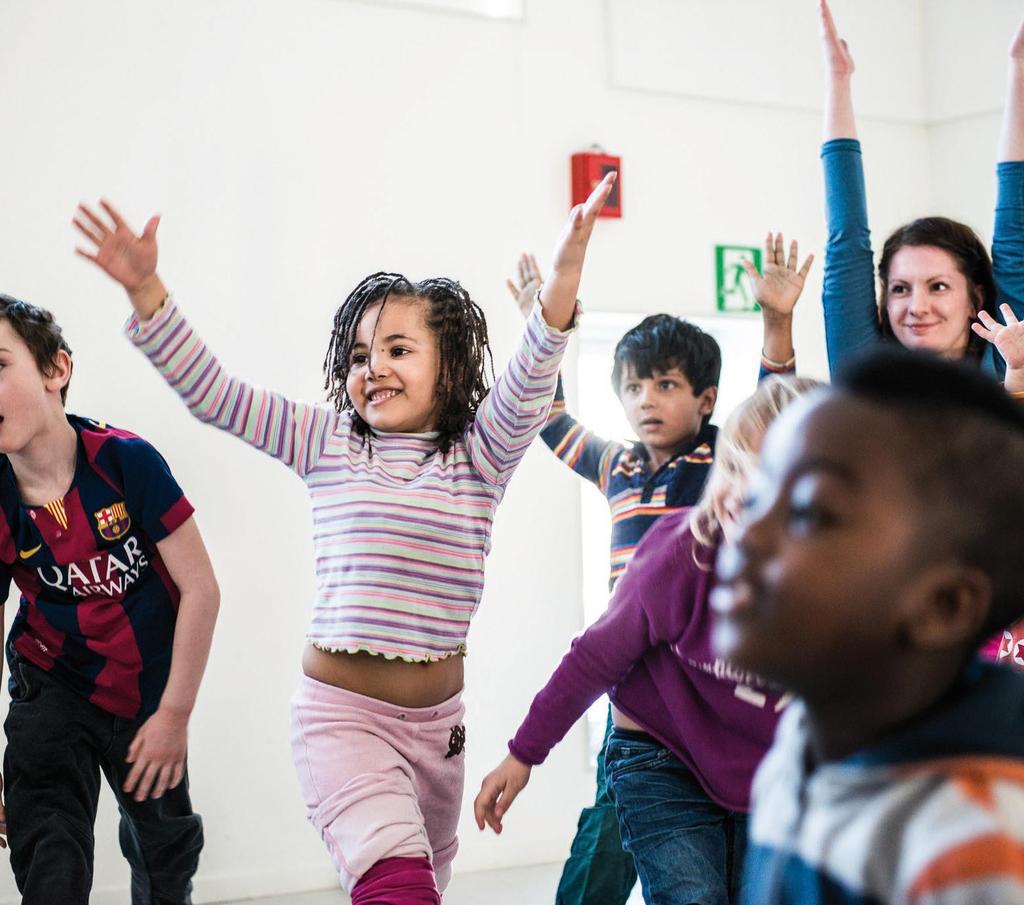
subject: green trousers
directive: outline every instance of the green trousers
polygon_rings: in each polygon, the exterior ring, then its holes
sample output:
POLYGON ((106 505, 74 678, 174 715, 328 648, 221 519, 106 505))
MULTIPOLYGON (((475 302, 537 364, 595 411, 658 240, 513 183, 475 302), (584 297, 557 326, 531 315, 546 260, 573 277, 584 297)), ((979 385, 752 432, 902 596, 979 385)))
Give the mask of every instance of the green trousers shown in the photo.
POLYGON ((556 905, 625 905, 637 880, 637 875, 632 856, 623 850, 614 804, 609 797, 604 773, 605 751, 612 726, 610 706, 603 745, 597 759, 596 794, 594 806, 582 809, 568 860, 564 866, 556 897, 556 905))

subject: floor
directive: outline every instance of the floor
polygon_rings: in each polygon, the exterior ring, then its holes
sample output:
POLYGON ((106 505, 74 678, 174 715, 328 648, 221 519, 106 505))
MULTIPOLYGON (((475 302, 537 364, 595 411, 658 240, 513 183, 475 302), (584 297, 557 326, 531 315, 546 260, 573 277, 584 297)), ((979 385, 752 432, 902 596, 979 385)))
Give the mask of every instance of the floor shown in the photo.
MULTIPOLYGON (((552 905, 561 867, 560 863, 523 868, 467 873, 455 876, 444 898, 444 905, 479 905, 485 901, 490 905, 552 905)), ((243 900, 250 905, 339 905, 347 901, 338 890, 243 900)), ((638 885, 630 899, 629 905, 644 905, 638 885)), ((243 905, 240 901, 222 905, 243 905)))

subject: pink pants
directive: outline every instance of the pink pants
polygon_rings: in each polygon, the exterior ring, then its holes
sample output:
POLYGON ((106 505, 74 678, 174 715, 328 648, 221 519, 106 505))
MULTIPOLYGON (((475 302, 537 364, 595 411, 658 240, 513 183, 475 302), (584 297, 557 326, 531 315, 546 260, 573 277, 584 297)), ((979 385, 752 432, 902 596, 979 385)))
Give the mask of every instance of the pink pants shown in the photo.
POLYGON ((431 708, 403 708, 341 689, 303 676, 291 702, 291 735, 294 758, 309 820, 321 834, 347 892, 375 863, 388 858, 429 858, 433 864, 438 890, 443 892, 451 877, 451 863, 458 849, 457 829, 464 784, 464 708, 460 694, 431 708))

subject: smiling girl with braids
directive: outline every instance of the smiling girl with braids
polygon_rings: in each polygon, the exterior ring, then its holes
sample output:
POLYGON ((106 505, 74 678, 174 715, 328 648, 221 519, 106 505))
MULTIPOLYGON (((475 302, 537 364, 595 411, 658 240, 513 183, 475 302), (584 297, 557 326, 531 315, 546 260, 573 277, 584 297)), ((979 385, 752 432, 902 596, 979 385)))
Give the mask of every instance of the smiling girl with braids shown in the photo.
POLYGON ((469 621, 479 603, 493 515, 516 466, 544 422, 553 397, 560 360, 575 320, 576 298, 589 234, 614 181, 613 173, 596 188, 585 205, 574 208, 556 249, 553 273, 541 290, 518 350, 489 392, 485 373, 490 354, 484 314, 459 284, 442 278, 413 282, 398 274, 376 273, 362 281, 338 309, 324 366, 331 407, 296 402, 228 375, 177 308, 157 273, 156 216, 138 237, 110 205, 103 202, 109 221, 82 205, 74 222, 91 246, 78 251, 123 285, 136 312, 126 331, 195 415, 274 456, 303 477, 312 497, 318 588, 300 685, 291 703, 294 757, 310 819, 324 840, 353 903, 437 903, 450 877, 464 780, 463 657, 469 621))

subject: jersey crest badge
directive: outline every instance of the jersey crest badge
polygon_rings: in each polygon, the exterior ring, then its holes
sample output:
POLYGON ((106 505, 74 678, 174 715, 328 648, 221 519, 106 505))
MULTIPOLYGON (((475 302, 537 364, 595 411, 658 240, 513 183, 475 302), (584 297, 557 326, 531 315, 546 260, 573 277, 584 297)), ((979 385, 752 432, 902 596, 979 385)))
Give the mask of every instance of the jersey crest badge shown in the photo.
POLYGON ((123 502, 119 502, 93 513, 97 523, 97 529, 102 539, 109 541, 115 541, 124 535, 129 529, 132 522, 123 502))

